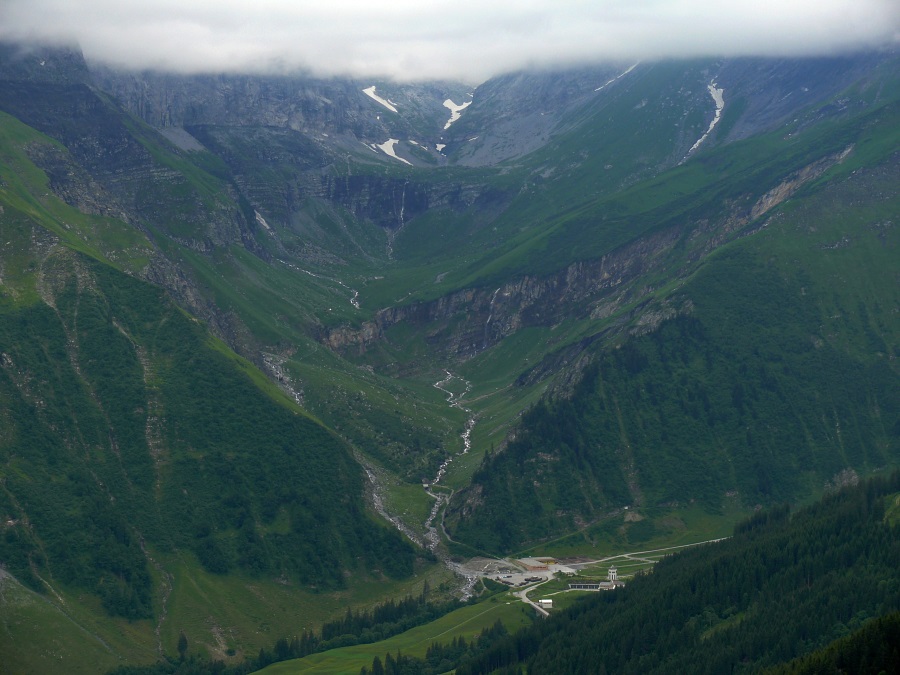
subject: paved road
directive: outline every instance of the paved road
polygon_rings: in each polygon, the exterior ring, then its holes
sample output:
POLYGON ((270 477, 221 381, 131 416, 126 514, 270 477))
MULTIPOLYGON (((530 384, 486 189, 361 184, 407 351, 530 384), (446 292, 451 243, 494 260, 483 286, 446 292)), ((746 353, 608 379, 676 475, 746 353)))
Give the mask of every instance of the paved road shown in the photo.
MULTIPOLYGON (((713 539, 697 543, 674 546, 650 550, 619 554, 588 562, 574 564, 570 567, 577 568, 581 568, 585 566, 594 564, 622 559, 629 560, 640 560, 655 564, 655 560, 638 557, 648 554, 670 551, 694 546, 702 544, 721 541, 725 538, 713 539)), ((514 595, 527 604, 531 605, 541 616, 548 617, 549 613, 539 605, 528 598, 527 593, 535 589, 541 585, 552 579, 552 576, 543 581, 522 589, 514 591, 514 595)))
POLYGON ((537 612, 545 618, 549 616, 549 612, 548 612, 538 604, 534 602, 527 597, 527 593, 535 589, 551 579, 546 579, 546 580, 536 584, 514 592, 514 594, 524 602, 534 607, 537 612))
MULTIPOLYGON (((671 551, 700 545, 722 541, 730 537, 721 537, 723 538, 712 539, 694 543, 649 550, 624 553, 606 557, 601 559, 589 561, 582 563, 574 563, 570 567, 582 567, 599 563, 613 561, 617 559, 635 559, 634 556, 639 556, 647 554, 671 551)), ((656 562, 651 560, 647 562, 656 562)))

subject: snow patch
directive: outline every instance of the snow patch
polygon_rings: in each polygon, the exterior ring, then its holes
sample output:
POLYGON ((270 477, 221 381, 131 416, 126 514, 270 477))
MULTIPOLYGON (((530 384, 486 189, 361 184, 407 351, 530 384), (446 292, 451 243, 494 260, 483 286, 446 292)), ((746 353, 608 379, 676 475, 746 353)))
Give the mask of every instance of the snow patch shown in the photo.
POLYGON ((721 117, 722 111, 724 107, 724 88, 717 88, 714 78, 708 86, 708 90, 716 105, 716 109, 714 117, 707 130, 695 143, 690 149, 685 157, 685 159, 697 149, 706 139, 718 123, 721 117))
POLYGON ((435 146, 438 152, 442 152, 443 150, 446 146, 446 144, 440 143, 439 143, 435 146))
POLYGON ((609 85, 631 72, 640 63, 637 62, 631 66, 627 69, 615 77, 611 79, 604 84, 594 90, 596 92, 600 91, 609 85))
POLYGON ((382 98, 375 93, 377 87, 373 85, 361 91, 391 111, 397 113, 398 111, 392 101, 382 98))
POLYGON ((452 124, 460 118, 461 112, 471 104, 471 100, 461 104, 457 104, 448 98, 443 102, 443 106, 449 109, 451 113, 451 116, 442 129, 447 130, 452 124))
POLYGON ((205 150, 204 146, 194 137, 182 127, 167 127, 159 130, 159 132, 180 149, 188 152, 201 151, 205 150))
POLYGON ((272 229, 268 224, 264 218, 258 211, 254 211, 256 220, 258 224, 271 233, 272 229))
POLYGON ((413 165, 410 162, 396 155, 394 148, 394 145, 400 141, 397 139, 389 138, 386 142, 376 146, 380 149, 386 154, 400 161, 409 165, 413 165))

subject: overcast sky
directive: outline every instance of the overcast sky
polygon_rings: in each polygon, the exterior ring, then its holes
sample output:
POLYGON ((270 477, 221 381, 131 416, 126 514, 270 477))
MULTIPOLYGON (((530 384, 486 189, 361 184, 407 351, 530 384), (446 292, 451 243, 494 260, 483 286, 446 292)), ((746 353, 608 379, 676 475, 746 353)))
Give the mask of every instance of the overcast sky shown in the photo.
POLYGON ((492 75, 529 66, 550 66, 587 61, 647 59, 672 56, 785 55, 830 54, 883 45, 900 46, 900 0, 298 0, 0 0, 0 37, 77 41, 88 58, 134 68, 152 68, 190 72, 215 71, 254 71, 306 69, 320 75, 350 75, 399 79, 452 78, 475 84, 492 75))

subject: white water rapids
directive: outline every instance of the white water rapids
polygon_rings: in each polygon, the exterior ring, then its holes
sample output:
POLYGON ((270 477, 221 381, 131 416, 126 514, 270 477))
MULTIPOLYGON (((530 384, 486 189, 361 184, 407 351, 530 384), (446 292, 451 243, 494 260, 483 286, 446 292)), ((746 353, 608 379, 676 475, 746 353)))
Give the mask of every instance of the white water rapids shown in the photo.
MULTIPOLYGON (((438 547, 442 537, 437 528, 440 527, 446 537, 446 532, 443 528, 443 517, 442 510, 454 492, 436 491, 432 488, 437 487, 445 475, 449 465, 457 455, 447 458, 440 466, 434 480, 424 486, 426 493, 435 500, 428 518, 425 522, 425 536, 427 548, 439 558, 447 568, 465 579, 462 589, 462 596, 464 600, 470 597, 477 582, 477 576, 465 573, 459 565, 451 560, 438 547), (436 521, 440 515, 441 520, 436 524, 436 521)), ((471 389, 471 383, 445 370, 446 377, 431 385, 446 394, 448 406, 457 408, 468 415, 464 430, 461 436, 463 440, 463 450, 460 454, 467 454, 471 448, 471 435, 476 422, 474 414, 462 404, 462 399, 471 389), (464 385, 464 392, 458 395, 447 388, 453 380, 460 380, 464 385)))

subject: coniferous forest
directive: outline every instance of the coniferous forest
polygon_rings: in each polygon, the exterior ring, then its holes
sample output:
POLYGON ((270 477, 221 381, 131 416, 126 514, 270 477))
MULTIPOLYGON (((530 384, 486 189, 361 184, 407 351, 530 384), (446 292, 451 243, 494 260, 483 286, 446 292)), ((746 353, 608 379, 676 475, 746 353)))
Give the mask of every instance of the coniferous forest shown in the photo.
POLYGON ((601 593, 549 619, 504 640, 484 654, 456 668, 459 675, 523 670, 532 673, 689 673, 757 672, 778 666, 781 672, 827 672, 844 658, 883 659, 866 670, 847 669, 843 672, 898 672, 886 666, 896 662, 896 642, 890 643, 890 630, 896 630, 896 614, 876 625, 871 620, 900 611, 900 472, 837 493, 792 515, 786 506, 761 512, 736 527, 733 538, 676 554, 661 561, 652 572, 615 591, 601 593), (790 667, 782 665, 818 649, 823 651, 790 667))

